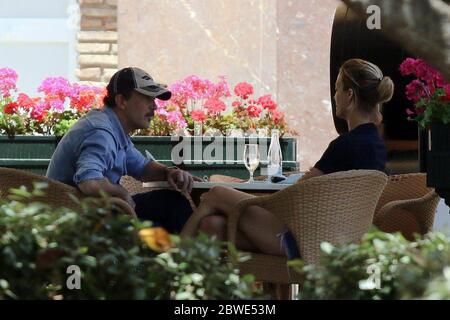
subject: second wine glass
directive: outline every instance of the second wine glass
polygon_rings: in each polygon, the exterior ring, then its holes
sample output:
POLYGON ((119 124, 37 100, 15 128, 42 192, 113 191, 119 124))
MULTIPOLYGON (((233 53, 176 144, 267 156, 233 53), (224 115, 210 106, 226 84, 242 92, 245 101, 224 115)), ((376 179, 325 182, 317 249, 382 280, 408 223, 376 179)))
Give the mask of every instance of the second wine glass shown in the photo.
POLYGON ((246 144, 244 150, 244 158, 243 156, 244 163, 247 169, 250 173, 250 177, 248 181, 248 182, 252 182, 254 181, 253 176, 254 172, 257 168, 259 165, 260 159, 259 146, 256 144, 246 144))

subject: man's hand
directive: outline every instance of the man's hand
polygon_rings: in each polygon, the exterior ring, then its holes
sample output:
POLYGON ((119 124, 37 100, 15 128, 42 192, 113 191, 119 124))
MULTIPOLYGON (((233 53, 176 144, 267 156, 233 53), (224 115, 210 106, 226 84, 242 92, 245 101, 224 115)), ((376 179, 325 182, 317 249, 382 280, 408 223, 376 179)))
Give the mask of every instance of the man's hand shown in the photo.
POLYGON ((172 187, 176 190, 182 192, 186 192, 191 193, 193 186, 193 182, 196 181, 203 181, 202 179, 191 175, 191 174, 183 170, 176 168, 167 168, 168 171, 167 176, 167 180, 170 186, 172 187))
POLYGON ((114 184, 110 183, 108 179, 104 178, 99 180, 86 180, 81 182, 78 186, 79 190, 84 194, 90 196, 100 196, 100 190, 104 191, 111 196, 120 198, 128 203, 134 210, 136 205, 133 199, 127 190, 122 186, 118 184, 114 184))
POLYGON ((126 192, 125 197, 125 199, 124 199, 133 209, 134 210, 135 210, 136 204, 133 199, 131 195, 129 194, 131 193, 126 192))

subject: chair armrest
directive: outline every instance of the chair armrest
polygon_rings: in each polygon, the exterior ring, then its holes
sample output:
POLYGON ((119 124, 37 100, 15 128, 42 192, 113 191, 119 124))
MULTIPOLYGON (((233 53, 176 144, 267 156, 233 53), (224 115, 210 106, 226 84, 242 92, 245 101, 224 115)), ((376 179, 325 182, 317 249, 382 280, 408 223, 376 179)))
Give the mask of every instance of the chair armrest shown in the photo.
POLYGON ((411 199, 403 200, 398 200, 392 201, 388 203, 381 207, 377 213, 374 218, 374 223, 381 221, 387 217, 393 210, 401 209, 409 211, 419 220, 421 213, 430 211, 434 206, 434 211, 437 205, 439 198, 434 189, 424 196, 420 198, 411 199))
POLYGON ((238 228, 238 223, 241 213, 245 212, 247 208, 254 205, 264 207, 266 203, 272 199, 272 195, 266 195, 262 196, 258 196, 254 198, 246 199, 239 202, 236 206, 236 211, 228 213, 227 218, 227 241, 231 242, 231 243, 235 244, 236 240, 236 236, 238 228))
POLYGON ((238 226, 238 221, 240 216, 248 207, 253 206, 258 206, 263 208, 269 211, 279 218, 283 215, 284 208, 283 204, 291 200, 293 194, 299 193, 304 187, 303 183, 296 183, 284 189, 269 195, 260 196, 253 198, 243 200, 238 203, 236 211, 228 215, 227 232, 228 241, 235 243, 238 226))

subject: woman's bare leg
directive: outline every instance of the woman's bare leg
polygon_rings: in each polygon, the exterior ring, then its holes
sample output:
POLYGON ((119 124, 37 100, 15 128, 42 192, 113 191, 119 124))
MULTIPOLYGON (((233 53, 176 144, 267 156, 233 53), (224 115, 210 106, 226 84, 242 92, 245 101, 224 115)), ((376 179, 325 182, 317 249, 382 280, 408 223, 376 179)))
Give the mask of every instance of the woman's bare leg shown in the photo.
POLYGON ((234 210, 236 210, 235 205, 242 200, 254 197, 255 196, 230 188, 218 186, 212 188, 201 196, 201 201, 199 205, 187 221, 180 234, 181 237, 194 236, 198 229, 200 221, 208 215, 219 214, 225 215, 234 210))
MULTIPOLYGON (((224 241, 228 240, 227 239, 226 231, 227 223, 226 217, 222 215, 211 215, 202 219, 200 223, 199 229, 203 232, 207 234, 212 236, 216 236, 218 240, 224 241)), ((236 247, 242 250, 246 251, 259 252, 259 249, 254 245, 248 239, 242 232, 238 230, 236 237, 236 247)))
MULTIPOLYGON (((280 247, 280 242, 276 235, 285 230, 283 223, 270 212, 260 207, 255 206, 251 206, 241 215, 238 225, 238 232, 237 247, 245 250, 249 250, 256 247, 259 251, 270 254, 279 255, 285 254, 280 247)), ((214 187, 207 193, 205 193, 199 206, 188 221, 181 234, 184 235, 194 234, 192 230, 197 230, 200 221, 209 215, 216 214, 220 214, 225 215, 230 212, 236 210, 236 204, 245 199, 253 198, 254 196, 230 188, 222 187, 214 187)), ((225 238, 226 230, 226 225, 225 223, 215 231, 222 237, 225 238)), ((205 223, 209 220, 214 218, 208 218, 205 223)))

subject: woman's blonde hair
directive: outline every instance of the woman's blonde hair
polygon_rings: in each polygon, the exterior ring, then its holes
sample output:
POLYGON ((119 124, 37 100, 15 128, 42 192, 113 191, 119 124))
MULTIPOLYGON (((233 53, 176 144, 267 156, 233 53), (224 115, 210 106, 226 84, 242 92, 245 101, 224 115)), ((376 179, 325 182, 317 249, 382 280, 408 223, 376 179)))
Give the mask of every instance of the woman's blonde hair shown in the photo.
POLYGON ((368 114, 375 114, 375 122, 381 122, 382 118, 380 111, 380 108, 383 103, 387 102, 392 98, 394 91, 394 84, 390 77, 384 76, 379 67, 372 63, 361 59, 349 59, 340 68, 341 79, 345 90, 352 89, 354 93, 354 98, 357 99, 357 106, 364 112, 368 114))

